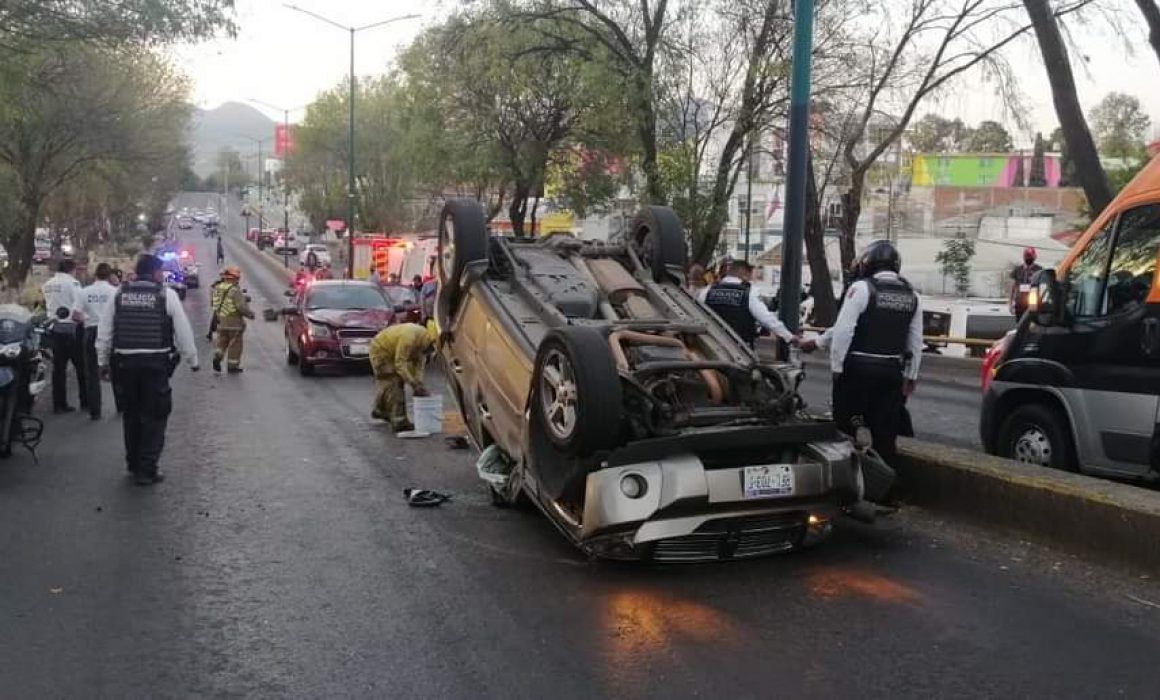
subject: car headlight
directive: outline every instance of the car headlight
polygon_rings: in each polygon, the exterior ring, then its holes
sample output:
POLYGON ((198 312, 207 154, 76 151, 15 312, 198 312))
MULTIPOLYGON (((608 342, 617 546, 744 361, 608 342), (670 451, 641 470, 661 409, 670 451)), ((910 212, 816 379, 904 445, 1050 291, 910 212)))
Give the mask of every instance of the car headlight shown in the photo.
POLYGON ((18 342, 10 343, 0 346, 0 356, 9 359, 13 359, 20 356, 22 349, 22 345, 19 341, 18 342))
POLYGON ((332 337, 332 330, 327 326, 320 323, 311 322, 309 325, 309 332, 310 336, 316 339, 323 339, 332 337))

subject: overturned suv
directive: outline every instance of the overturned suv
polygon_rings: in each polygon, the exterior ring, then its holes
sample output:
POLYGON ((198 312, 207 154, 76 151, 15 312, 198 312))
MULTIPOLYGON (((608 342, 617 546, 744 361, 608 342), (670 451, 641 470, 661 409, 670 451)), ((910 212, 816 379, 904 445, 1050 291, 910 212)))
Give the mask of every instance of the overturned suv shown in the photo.
POLYGON ((645 208, 620 242, 592 242, 557 233, 536 239, 490 237, 478 202, 452 199, 441 213, 439 232, 439 291, 435 310, 440 330, 439 352, 472 441, 503 456, 502 478, 488 480, 494 502, 503 506, 526 496, 570 539, 588 553, 609 558, 688 562, 753 557, 810 545, 829 533, 830 517, 863 498, 862 455, 833 425, 806 417, 797 389, 803 375, 793 366, 764 364, 716 315, 699 304, 680 285, 686 257, 682 225, 670 208, 645 208))

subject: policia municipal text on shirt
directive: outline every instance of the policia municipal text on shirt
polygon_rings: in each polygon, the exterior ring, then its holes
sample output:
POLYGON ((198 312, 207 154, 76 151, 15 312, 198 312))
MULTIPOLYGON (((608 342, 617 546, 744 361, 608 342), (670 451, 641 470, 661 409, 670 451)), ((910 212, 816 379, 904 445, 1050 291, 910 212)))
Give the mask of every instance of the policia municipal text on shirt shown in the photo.
POLYGON ((753 267, 744 261, 733 261, 728 268, 726 276, 711 286, 704 288, 700 295, 700 301, 717 314, 747 344, 752 347, 756 341, 759 325, 767 329, 783 341, 788 342, 797 340, 786 326, 751 292, 750 280, 753 267))
POLYGON ((153 255, 143 255, 137 260, 135 280, 120 287, 107 311, 100 319, 96 341, 98 361, 102 378, 108 379, 111 362, 116 364, 116 380, 119 384, 124 407, 123 426, 127 468, 138 485, 152 485, 164 479, 157 467, 164 445, 165 432, 172 405, 169 378, 183 355, 194 372, 199 368, 193 333, 176 292, 162 285, 162 262, 153 255))

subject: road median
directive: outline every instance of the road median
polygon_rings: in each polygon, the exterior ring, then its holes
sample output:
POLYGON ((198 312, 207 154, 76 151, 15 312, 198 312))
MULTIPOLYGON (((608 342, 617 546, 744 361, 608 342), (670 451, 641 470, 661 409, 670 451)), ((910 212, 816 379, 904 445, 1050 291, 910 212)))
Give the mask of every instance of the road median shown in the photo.
POLYGON ((936 511, 948 513, 994 527, 1071 552, 1124 565, 1160 576, 1160 494, 1143 488, 1056 470, 1022 464, 977 452, 903 438, 897 463, 905 501, 936 511))

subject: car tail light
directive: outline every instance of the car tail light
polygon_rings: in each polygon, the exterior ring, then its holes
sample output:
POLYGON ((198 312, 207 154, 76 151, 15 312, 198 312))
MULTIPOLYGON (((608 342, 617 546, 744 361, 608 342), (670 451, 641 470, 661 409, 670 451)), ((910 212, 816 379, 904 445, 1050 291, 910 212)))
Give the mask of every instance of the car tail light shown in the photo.
POLYGON ((1005 353, 1010 344, 1014 331, 1010 331, 991 346, 984 355, 981 367, 981 387, 984 392, 988 389, 990 384, 1005 353))

